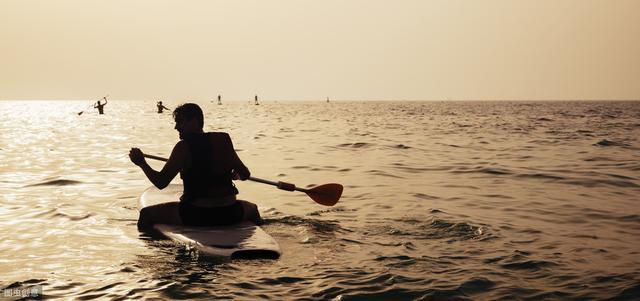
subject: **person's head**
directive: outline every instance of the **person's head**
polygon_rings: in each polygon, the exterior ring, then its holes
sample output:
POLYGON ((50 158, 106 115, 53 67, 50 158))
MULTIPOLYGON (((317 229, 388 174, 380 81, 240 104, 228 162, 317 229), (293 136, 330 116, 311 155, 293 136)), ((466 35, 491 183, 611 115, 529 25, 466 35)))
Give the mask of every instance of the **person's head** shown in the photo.
POLYGON ((173 117, 176 123, 175 128, 179 133, 181 139, 183 139, 190 134, 198 133, 202 132, 204 120, 203 113, 201 109, 197 104, 191 103, 186 103, 177 107, 173 112, 173 117))
POLYGON ((162 101, 158 101, 157 103, 158 105, 162 105, 162 101))

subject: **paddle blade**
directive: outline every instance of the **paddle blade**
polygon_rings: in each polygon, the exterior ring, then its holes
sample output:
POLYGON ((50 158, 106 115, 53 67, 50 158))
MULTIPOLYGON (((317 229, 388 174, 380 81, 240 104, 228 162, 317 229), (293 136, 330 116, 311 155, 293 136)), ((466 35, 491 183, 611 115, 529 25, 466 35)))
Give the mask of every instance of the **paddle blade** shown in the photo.
POLYGON ((343 191, 343 186, 335 183, 326 184, 309 189, 305 193, 310 197, 316 202, 323 205, 328 206, 332 206, 336 204, 340 198, 343 191))
POLYGON ((78 113, 78 115, 82 115, 83 113, 83 111, 82 111, 78 113))

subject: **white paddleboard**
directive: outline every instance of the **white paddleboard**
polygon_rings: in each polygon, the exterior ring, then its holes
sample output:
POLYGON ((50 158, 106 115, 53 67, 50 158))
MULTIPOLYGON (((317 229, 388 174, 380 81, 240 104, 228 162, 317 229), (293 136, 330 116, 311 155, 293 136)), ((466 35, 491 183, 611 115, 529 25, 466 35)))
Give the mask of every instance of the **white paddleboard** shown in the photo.
MULTIPOLYGON (((226 226, 200 227, 178 225, 160 224, 153 225, 154 229, 171 239, 195 248, 208 255, 236 258, 277 258, 282 254, 277 242, 268 234, 258 226, 251 222, 245 221, 240 223, 226 226)), ((152 186, 144 191, 139 200, 140 209, 145 207, 168 202, 178 202, 183 190, 183 186, 172 184, 162 190, 152 186)))

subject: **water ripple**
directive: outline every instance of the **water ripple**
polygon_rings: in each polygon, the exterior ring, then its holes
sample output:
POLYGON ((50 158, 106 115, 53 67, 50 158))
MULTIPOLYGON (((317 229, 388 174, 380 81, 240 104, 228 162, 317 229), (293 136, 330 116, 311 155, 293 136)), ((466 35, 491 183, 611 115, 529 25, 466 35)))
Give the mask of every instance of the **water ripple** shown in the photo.
POLYGON ((54 180, 49 180, 36 183, 25 186, 25 187, 44 186, 60 186, 75 185, 83 183, 84 182, 73 180, 61 179, 58 179, 54 180))

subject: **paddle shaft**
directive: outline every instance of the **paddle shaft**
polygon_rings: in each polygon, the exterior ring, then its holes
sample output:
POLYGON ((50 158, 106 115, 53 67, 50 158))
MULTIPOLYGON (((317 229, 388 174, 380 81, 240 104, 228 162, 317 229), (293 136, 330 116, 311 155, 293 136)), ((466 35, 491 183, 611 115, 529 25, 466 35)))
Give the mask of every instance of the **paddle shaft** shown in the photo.
POLYGON ((166 158, 161 157, 147 154, 143 154, 144 157, 152 159, 161 161, 165 161, 165 162, 169 160, 166 158))
MULTIPOLYGON (((293 190, 304 192, 308 194, 309 190, 297 187, 293 184, 282 182, 276 182, 259 178, 255 177, 249 177, 248 180, 249 180, 278 187, 280 189, 290 191, 295 191, 293 190)), ((168 159, 161 157, 147 154, 143 154, 144 157, 151 159, 162 161, 168 161, 168 159)))
POLYGON ((278 187, 280 189, 290 191, 294 191, 294 190, 303 192, 307 193, 310 191, 307 189, 300 188, 296 187, 294 184, 278 181, 280 182, 276 182, 259 178, 253 177, 249 177, 248 180, 249 180, 278 187))
POLYGON ((83 110, 78 113, 78 115, 80 115, 84 113, 84 111, 85 111, 92 107, 92 105, 93 107, 95 103, 93 104, 92 104, 88 106, 83 110))

